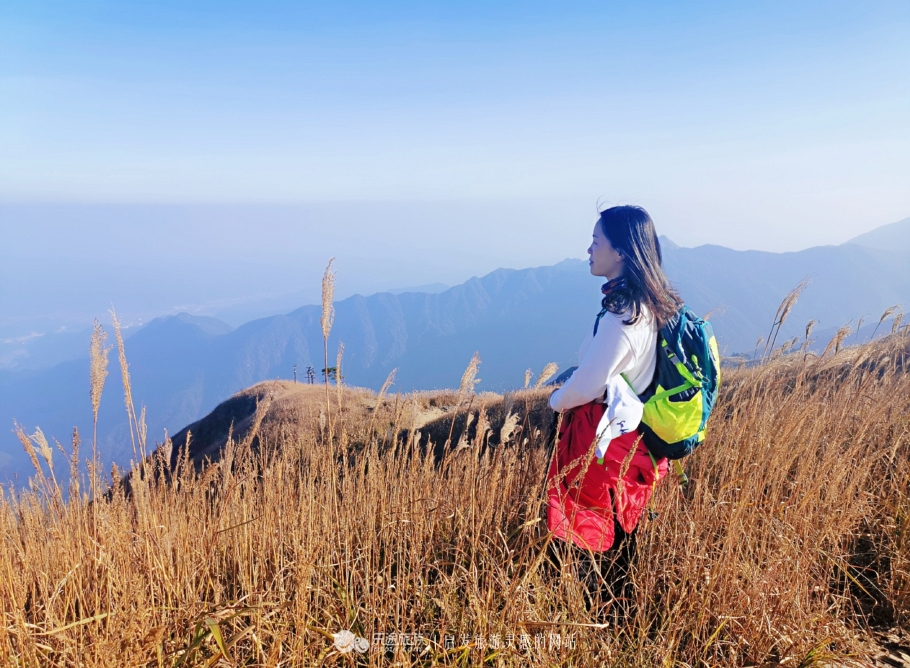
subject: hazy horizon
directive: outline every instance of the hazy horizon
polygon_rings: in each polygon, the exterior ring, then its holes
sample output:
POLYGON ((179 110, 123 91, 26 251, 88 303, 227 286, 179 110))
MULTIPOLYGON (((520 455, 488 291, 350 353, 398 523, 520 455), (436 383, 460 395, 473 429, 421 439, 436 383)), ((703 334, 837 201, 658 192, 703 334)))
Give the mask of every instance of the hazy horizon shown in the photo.
MULTIPOLYGON (((152 318, 181 311, 217 317, 232 325, 319 302, 321 275, 330 256, 335 258, 338 298, 440 283, 451 286, 498 269, 552 265, 568 258, 584 258, 595 210, 569 212, 563 225, 559 219, 571 203, 551 202, 517 202, 499 206, 458 203, 413 203, 408 207, 386 202, 309 205, 22 205, 0 204, 5 244, 0 252, 0 337, 4 342, 35 333, 81 330, 114 305, 127 325, 142 324, 152 318), (482 217, 495 214, 499 225, 490 225, 482 217)), ((696 246, 683 229, 662 223, 659 232, 681 246, 696 246)))

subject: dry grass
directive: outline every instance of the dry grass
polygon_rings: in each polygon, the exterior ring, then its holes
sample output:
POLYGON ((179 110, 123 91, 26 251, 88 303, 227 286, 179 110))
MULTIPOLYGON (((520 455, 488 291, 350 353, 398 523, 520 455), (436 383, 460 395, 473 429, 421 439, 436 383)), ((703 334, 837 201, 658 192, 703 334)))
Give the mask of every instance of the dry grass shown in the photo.
POLYGON ((728 372, 706 445, 685 463, 692 482, 684 491, 670 478, 658 488, 656 521, 643 520, 633 572, 633 600, 622 609, 605 594, 588 607, 570 557, 555 567, 544 558, 550 538, 541 520, 542 480, 547 461, 546 388, 507 395, 473 394, 473 383, 450 392, 384 396, 346 387, 343 402, 328 394, 336 427, 330 448, 323 389, 288 383, 264 384, 235 399, 246 417, 224 411, 218 423, 199 423, 198 466, 189 465, 196 436, 185 433, 131 472, 129 496, 121 483, 91 504, 85 491, 104 487, 101 480, 85 481, 66 498, 47 473, 27 493, 2 492, 0 513, 0 664, 25 666, 404 665, 678 666, 819 665, 848 654, 861 659, 870 624, 905 625, 910 613, 910 384, 907 337, 900 335, 816 361, 799 354, 728 372), (373 641, 375 633, 421 633, 433 641, 425 651, 399 643, 392 651, 338 652, 332 635, 346 629, 373 641), (438 446, 448 438, 464 446, 441 460, 438 446))

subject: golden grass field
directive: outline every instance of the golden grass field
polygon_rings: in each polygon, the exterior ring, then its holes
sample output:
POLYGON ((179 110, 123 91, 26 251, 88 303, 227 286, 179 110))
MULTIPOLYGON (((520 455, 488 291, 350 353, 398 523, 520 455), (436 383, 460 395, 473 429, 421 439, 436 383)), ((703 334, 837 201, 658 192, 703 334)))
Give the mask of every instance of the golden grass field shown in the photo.
MULTIPOLYGON (((52 451, 40 433, 21 436, 38 469, 29 490, 0 495, 0 664, 14 666, 308 666, 312 665, 677 666, 875 665, 875 634, 886 629, 900 639, 910 616, 910 347, 905 332, 873 344, 843 349, 820 358, 798 352, 750 368, 726 369, 706 444, 684 462, 691 484, 683 489, 672 474, 658 486, 655 521, 642 518, 630 600, 621 606, 604 593, 587 604, 570 554, 556 567, 545 558, 551 538, 542 519, 549 424, 548 389, 532 387, 505 395, 474 394, 470 368, 459 391, 404 394, 276 382, 249 389, 255 410, 222 416, 205 427, 207 442, 170 441, 146 458, 142 416, 134 416, 137 462, 126 481, 93 465, 64 491, 50 470, 91 458, 91 438, 67 459, 52 451), (347 629, 371 643, 365 652, 338 650, 335 635, 347 629)), ((96 338, 92 399, 100 402, 106 364, 102 338, 96 338)))

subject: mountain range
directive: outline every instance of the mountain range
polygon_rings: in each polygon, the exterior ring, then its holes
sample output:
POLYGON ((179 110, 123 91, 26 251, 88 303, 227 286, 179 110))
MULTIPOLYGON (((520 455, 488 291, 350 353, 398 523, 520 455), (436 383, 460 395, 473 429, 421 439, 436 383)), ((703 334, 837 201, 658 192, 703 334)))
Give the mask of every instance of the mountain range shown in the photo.
MULTIPOLYGON (((347 384, 378 388, 393 369, 397 369, 393 391, 455 387, 475 350, 482 358, 479 389, 502 390, 522 385, 527 367, 537 372, 551 360, 564 369, 576 362, 578 344, 598 311, 601 280, 589 275, 587 261, 570 259, 551 266, 522 269, 500 269, 447 289, 433 285, 426 290, 356 296, 335 303, 336 315, 329 342, 329 366, 334 366, 339 343, 344 342, 342 376, 347 384)), ((806 277, 810 282, 790 314, 777 341, 802 334, 810 318, 819 321, 816 337, 822 341, 847 322, 876 322, 887 307, 910 302, 910 217, 836 246, 816 247, 793 253, 738 251, 711 245, 682 249, 663 237, 664 265, 669 276, 693 311, 711 316, 723 355, 753 352, 758 338, 767 335, 780 301, 806 277)), ((181 314, 156 319, 127 338, 126 349, 135 400, 147 408, 150 441, 163 440, 164 428, 172 433, 203 416, 227 397, 261 380, 292 377, 295 364, 301 382, 309 365, 319 372, 324 366, 320 306, 304 306, 289 313, 258 319, 234 328, 216 319, 181 314)), ((45 433, 67 443, 76 425, 84 439, 91 431, 88 355, 47 368, 0 372, 0 421, 11 427, 14 418, 30 432, 39 424, 45 433)), ((99 450, 104 463, 127 464, 132 454, 122 396, 122 386, 114 355, 99 415, 99 450)), ((28 460, 15 436, 7 430, 0 437, 0 481, 17 478, 19 485, 30 472, 28 460)))

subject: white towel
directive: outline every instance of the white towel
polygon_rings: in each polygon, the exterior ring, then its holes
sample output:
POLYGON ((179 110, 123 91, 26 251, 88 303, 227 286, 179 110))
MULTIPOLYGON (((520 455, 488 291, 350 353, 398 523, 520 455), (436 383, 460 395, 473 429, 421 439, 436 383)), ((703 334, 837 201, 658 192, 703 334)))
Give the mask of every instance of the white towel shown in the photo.
POLYGON ((615 438, 635 430, 640 424, 643 413, 643 404, 630 386, 621 375, 612 376, 607 386, 605 402, 606 409, 597 427, 598 442, 595 452, 598 459, 604 457, 610 442, 615 438))

